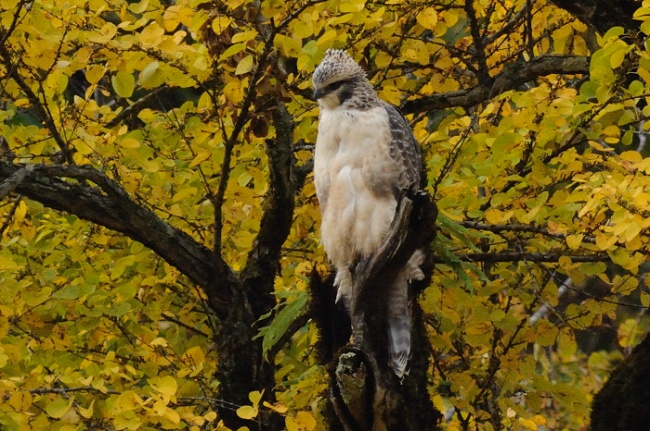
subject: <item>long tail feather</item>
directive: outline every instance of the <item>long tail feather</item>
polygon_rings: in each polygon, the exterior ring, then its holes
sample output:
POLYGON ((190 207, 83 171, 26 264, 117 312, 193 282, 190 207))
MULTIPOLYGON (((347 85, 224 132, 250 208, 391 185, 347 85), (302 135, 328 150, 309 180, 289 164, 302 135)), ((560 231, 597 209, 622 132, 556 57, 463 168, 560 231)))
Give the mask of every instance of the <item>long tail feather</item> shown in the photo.
POLYGON ((403 270, 394 281, 390 293, 388 300, 388 329, 389 355, 390 365, 396 375, 401 378, 406 374, 408 367, 408 362, 410 357, 411 343, 411 312, 408 300, 408 280, 403 270))
POLYGON ((409 297, 408 287, 411 280, 421 280, 424 276, 419 266, 424 262, 424 253, 420 250, 416 250, 409 260, 407 264, 400 272, 394 281, 389 293, 388 302, 388 329, 389 355, 390 365, 396 375, 401 379, 408 371, 408 364, 410 357, 411 347, 412 312, 409 297))

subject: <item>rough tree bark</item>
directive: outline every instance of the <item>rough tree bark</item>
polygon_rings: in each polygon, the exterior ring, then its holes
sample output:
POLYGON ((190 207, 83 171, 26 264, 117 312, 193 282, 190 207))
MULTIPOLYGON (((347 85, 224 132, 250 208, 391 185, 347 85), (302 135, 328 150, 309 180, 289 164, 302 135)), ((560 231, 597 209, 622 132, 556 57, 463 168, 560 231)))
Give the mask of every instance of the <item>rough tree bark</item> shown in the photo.
POLYGON ((623 27, 628 32, 637 32, 639 27, 639 21, 633 20, 633 14, 641 5, 641 1, 636 0, 552 0, 550 2, 567 11, 586 24, 588 24, 602 34, 611 28, 617 26, 623 27))
POLYGON ((608 381, 594 398, 591 415, 591 431, 639 431, 648 429, 650 422, 650 411, 647 407, 650 396, 650 334, 648 334, 642 343, 637 346, 633 351, 612 373, 608 381))
POLYGON ((417 299, 418 294, 430 281, 432 265, 425 265, 425 280, 411 284, 409 294, 413 317, 412 340, 412 353, 409 373, 400 381, 389 366, 387 347, 387 328, 388 290, 397 274, 416 249, 427 249, 434 236, 434 226, 437 210, 425 192, 402 198, 394 221, 379 254, 356 265, 349 318, 346 313, 336 309, 331 279, 324 283, 316 275, 312 282, 312 293, 316 307, 314 316, 322 335, 320 343, 321 360, 326 361, 330 371, 331 428, 347 431, 413 430, 436 430, 440 414, 432 405, 427 389, 427 374, 429 367, 429 346, 417 299), (350 322, 352 329, 350 342, 343 346, 348 341, 350 322), (321 310, 332 310, 325 314, 321 310))
POLYGON ((503 92, 515 89, 528 82, 543 76, 554 74, 587 74, 589 70, 589 58, 580 56, 568 56, 544 55, 525 63, 513 63, 506 66, 503 71, 493 77, 490 77, 470 88, 457 91, 430 95, 430 96, 416 98, 406 101, 400 109, 405 113, 416 113, 452 107, 469 107, 478 105, 503 92))

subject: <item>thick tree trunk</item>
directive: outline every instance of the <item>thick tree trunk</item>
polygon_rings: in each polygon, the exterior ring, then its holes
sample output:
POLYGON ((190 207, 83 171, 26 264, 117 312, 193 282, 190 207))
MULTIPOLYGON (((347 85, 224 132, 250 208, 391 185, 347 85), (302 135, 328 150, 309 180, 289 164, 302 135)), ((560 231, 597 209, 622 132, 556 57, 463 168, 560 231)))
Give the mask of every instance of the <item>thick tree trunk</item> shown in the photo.
POLYGON ((551 3, 567 11, 586 24, 596 29, 599 33, 603 34, 612 27, 619 26, 624 28, 626 32, 634 32, 638 31, 640 21, 634 20, 633 17, 634 12, 641 6, 641 1, 637 0, 551 0, 551 3))
POLYGON ((249 313, 242 315, 243 309, 233 302, 232 312, 228 319, 222 322, 219 333, 215 340, 219 361, 219 366, 214 378, 219 382, 219 393, 225 404, 218 406, 221 419, 233 430, 245 427, 252 431, 273 431, 282 429, 283 423, 282 418, 276 415, 261 412, 259 416, 253 420, 246 420, 238 417, 236 411, 239 406, 250 405, 249 394, 251 390, 264 390, 264 400, 273 401, 273 394, 272 390, 275 385, 273 364, 263 360, 261 340, 252 340, 258 329, 255 324, 255 316, 249 313))
POLYGON ((650 334, 648 334, 643 342, 636 347, 633 351, 612 373, 608 381, 594 398, 591 415, 591 431, 641 431, 650 429, 650 411, 647 406, 650 399, 650 334))
MULTIPOLYGON (((253 390, 264 390, 264 400, 274 402, 273 390, 275 386, 273 361, 267 361, 263 355, 261 339, 254 340, 263 322, 259 322, 260 317, 270 312, 276 304, 273 294, 275 277, 280 271, 281 248, 290 231, 294 209, 294 194, 298 187, 293 172, 293 120, 282 102, 277 102, 277 108, 273 114, 276 138, 266 142, 266 151, 269 161, 271 190, 265 201, 265 211, 260 224, 260 230, 253 248, 249 253, 246 266, 240 274, 240 283, 231 285, 232 302, 224 308, 214 304, 213 308, 219 309, 222 315, 220 332, 216 339, 219 367, 216 377, 220 384, 220 393, 223 398, 234 405, 249 405, 249 392, 253 390)), ((251 430, 263 430, 272 431, 282 429, 283 421, 275 414, 262 415, 254 421, 243 420, 236 415, 236 406, 228 405, 220 407, 221 415, 230 428, 235 429, 246 426, 251 430)))

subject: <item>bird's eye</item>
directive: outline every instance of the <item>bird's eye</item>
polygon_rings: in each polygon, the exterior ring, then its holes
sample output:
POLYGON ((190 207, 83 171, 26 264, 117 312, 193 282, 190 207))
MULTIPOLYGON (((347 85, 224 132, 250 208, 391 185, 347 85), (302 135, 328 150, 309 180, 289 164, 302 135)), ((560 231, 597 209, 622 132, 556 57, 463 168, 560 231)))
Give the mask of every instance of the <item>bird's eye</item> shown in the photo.
POLYGON ((341 87, 347 81, 338 81, 333 83, 332 83, 327 86, 327 93, 335 91, 341 87))

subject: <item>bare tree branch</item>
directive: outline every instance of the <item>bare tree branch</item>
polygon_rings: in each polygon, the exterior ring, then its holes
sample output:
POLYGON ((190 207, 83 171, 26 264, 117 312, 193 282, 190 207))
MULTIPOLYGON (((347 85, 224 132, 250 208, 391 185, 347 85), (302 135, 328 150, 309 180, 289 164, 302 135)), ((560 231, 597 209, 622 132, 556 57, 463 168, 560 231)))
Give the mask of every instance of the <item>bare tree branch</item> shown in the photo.
MULTIPOLYGON (((586 255, 569 255, 561 253, 504 252, 495 252, 493 253, 474 253, 462 255, 456 255, 457 259, 464 262, 481 262, 488 263, 517 262, 526 261, 540 263, 556 263, 563 257, 567 257, 573 262, 583 263, 596 262, 607 262, 612 259, 605 253, 601 253, 586 255)), ((439 258, 435 258, 434 263, 439 264, 445 264, 446 262, 439 258)))
MULTIPOLYGON (((495 233, 508 232, 526 232, 545 235, 551 237, 564 240, 570 234, 560 233, 555 233, 548 231, 548 229, 542 226, 537 226, 521 224, 506 224, 502 225, 490 224, 473 221, 464 221, 459 223, 464 227, 488 231, 495 233)), ((582 241, 588 243, 595 244, 596 241, 594 237, 588 236, 584 236, 582 241)))
POLYGON ((222 208, 232 168, 231 164, 233 151, 240 134, 246 125, 250 120, 249 112, 253 104, 257 91, 257 84, 264 72, 273 48, 273 39, 276 33, 274 31, 271 38, 267 40, 250 79, 250 84, 248 88, 232 131, 224 144, 224 158, 222 162, 219 184, 215 195, 212 199, 215 211, 214 244, 213 251, 216 262, 222 262, 222 242, 223 218, 222 208))
MULTIPOLYGON (((266 152, 269 160, 270 180, 270 190, 265 202, 265 210, 260 225, 260 229, 253 248, 249 254, 246 267, 243 272, 245 279, 259 277, 260 272, 266 273, 267 279, 272 281, 277 270, 281 254, 281 247, 289 234, 292 221, 294 205, 294 196, 292 180, 293 160, 293 118, 282 102, 278 102, 278 107, 273 113, 273 117, 276 133, 275 139, 269 139, 266 143, 266 152)), ((268 291, 273 291, 272 286, 268 291)))
POLYGON ((160 218, 154 213, 133 201, 123 188, 100 171, 88 166, 60 165, 39 165, 21 166, 0 160, 0 178, 3 187, 11 188, 15 191, 50 208, 66 212, 116 231, 142 243, 205 289, 213 309, 218 315, 220 307, 229 307, 232 292, 224 286, 238 283, 236 275, 225 263, 219 269, 213 264, 211 251, 184 232, 172 226, 160 218), (93 182, 97 187, 65 181, 63 178, 93 182))
POLYGON ((4 199, 6 196, 15 191, 15 190, 24 180, 27 176, 32 170, 32 166, 30 164, 15 171, 0 184, 0 200, 4 199))
POLYGON ((72 153, 68 145, 62 137, 48 108, 46 103, 42 103, 40 99, 20 74, 18 71, 11 54, 5 45, 0 45, 0 58, 6 69, 7 77, 13 79, 29 100, 35 110, 40 121, 44 124, 59 148, 67 163, 73 164, 72 153))
POLYGON ((111 120, 106 125, 107 128, 111 128, 116 126, 129 117, 133 117, 137 116, 139 112, 153 104, 155 100, 163 98, 170 94, 173 90, 168 86, 162 86, 153 90, 149 93, 140 98, 120 112, 111 120))
POLYGON ((526 3, 519 11, 515 13, 511 19, 500 29, 494 33, 484 38, 484 45, 488 45, 492 43, 501 37, 510 34, 523 20, 530 10, 530 4, 526 3))
POLYGON ((6 30, 2 29, 0 40, 0 46, 3 46, 8 39, 11 35, 18 24, 26 15, 21 15, 21 11, 22 13, 24 7, 28 2, 28 0, 21 0, 15 7, 11 23, 6 30))
POLYGON ((470 31, 472 36, 474 49, 474 55, 478 64, 478 78, 480 85, 486 85, 490 80, 490 76, 487 64, 485 49, 485 44, 481 32, 479 20, 477 18, 473 0, 465 0, 465 11, 469 20, 470 31))
POLYGON ((583 75, 589 73, 589 58, 580 56, 542 56, 525 63, 510 63, 503 70, 487 83, 482 83, 466 90, 461 90, 453 92, 442 93, 406 101, 401 108, 404 113, 420 113, 438 109, 442 109, 454 107, 470 107, 484 102, 504 92, 515 89, 524 84, 540 77, 555 74, 583 75))
POLYGON ((0 227, 0 238, 11 224, 14 216, 22 199, 22 196, 17 196, 14 201, 6 215, 5 219, 0 227))

